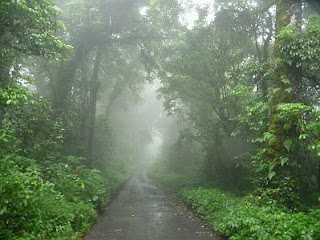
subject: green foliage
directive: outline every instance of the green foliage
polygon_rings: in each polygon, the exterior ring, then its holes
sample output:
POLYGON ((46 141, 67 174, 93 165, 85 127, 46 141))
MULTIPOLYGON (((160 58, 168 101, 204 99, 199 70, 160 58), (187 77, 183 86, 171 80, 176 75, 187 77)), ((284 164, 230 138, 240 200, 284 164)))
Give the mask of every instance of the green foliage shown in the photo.
POLYGON ((102 178, 98 170, 92 170, 85 168, 83 164, 80 163, 77 157, 69 156, 66 161, 59 163, 50 163, 47 167, 45 164, 44 171, 44 175, 46 180, 50 181, 54 184, 55 190, 63 193, 66 200, 68 201, 77 203, 83 201, 86 203, 90 203, 94 205, 97 210, 105 203, 107 198, 110 191, 108 188, 106 180, 102 178))
MULTIPOLYGON (((319 16, 312 16, 307 19, 303 8, 302 27, 285 9, 290 7, 291 1, 278 1, 276 20, 271 12, 256 13, 260 10, 245 7, 246 1, 222 1, 216 3, 215 18, 209 25, 202 17, 194 28, 183 33, 174 41, 169 41, 164 47, 161 77, 163 85, 159 92, 165 99, 165 108, 169 113, 178 115, 185 125, 180 135, 189 130, 196 141, 200 143, 207 161, 203 166, 208 177, 206 181, 221 189, 226 186, 222 183, 226 179, 234 187, 240 179, 250 179, 255 194, 261 198, 258 202, 253 197, 241 198, 214 190, 194 190, 185 192, 186 199, 202 217, 211 222, 219 230, 235 239, 319 239, 319 209, 308 212, 297 212, 313 205, 318 206, 319 178, 319 150, 320 142, 319 107, 320 25, 319 16), (281 33, 276 37, 274 54, 269 51, 275 31, 281 33), (290 18, 298 23, 298 27, 289 26, 290 18), (241 151, 236 150, 237 146, 234 142, 240 145, 241 151), (231 178, 240 173, 240 178, 231 178), (241 172, 244 165, 246 171, 241 172), (236 168, 229 167, 234 164, 236 168)), ((156 166, 151 173, 155 179, 169 187, 180 188, 187 186, 189 179, 184 179, 178 171, 168 171, 170 165, 175 169, 179 169, 179 156, 173 150, 162 162, 167 168, 156 166)), ((199 165, 203 163, 202 158, 198 158, 199 165)), ((263 7, 262 1, 254 2, 263 7)))
POLYGON ((17 106, 22 104, 28 99, 29 95, 26 88, 18 85, 10 85, 12 86, 7 86, 0 88, 0 103, 1 107, 4 107, 17 106))
POLYGON ((54 119, 50 104, 36 95, 30 95, 25 87, 13 85, 1 88, 0 95, 1 103, 0 108, 6 112, 2 121, 3 126, 0 130, 1 157, 0 172, 0 217, 1 221, 0 228, 0 239, 72 239, 84 233, 94 222, 97 216, 97 211, 101 209, 108 199, 113 189, 126 179, 127 175, 121 178, 115 177, 115 173, 118 169, 111 170, 108 179, 104 179, 100 171, 85 166, 85 159, 73 156, 63 157, 64 131, 62 127, 63 123, 60 119, 54 119))
POLYGON ((279 36, 281 40, 281 50, 282 54, 284 54, 286 61, 290 66, 294 63, 298 66, 303 66, 305 71, 308 75, 312 74, 313 75, 319 71, 320 65, 319 66, 320 58, 319 59, 320 52, 320 17, 316 15, 309 18, 308 23, 306 28, 303 32, 299 32, 293 27, 288 27, 282 30, 279 36))
MULTIPOLYGON (((75 4, 83 8, 71 7, 72 28, 66 34, 63 22, 57 19, 67 18, 57 6, 55 0, 41 0, 15 1, 5 0, 0 2, 0 149, 0 239, 77 239, 92 225, 114 189, 121 183, 127 179, 130 172, 125 160, 117 161, 116 156, 107 152, 95 151, 95 158, 104 164, 88 164, 89 160, 79 157, 86 156, 85 144, 88 129, 86 112, 88 108, 88 99, 92 99, 90 84, 91 76, 77 76, 83 73, 87 74, 91 71, 92 58, 91 51, 99 41, 104 42, 106 38, 106 32, 101 33, 102 27, 109 26, 110 9, 99 6, 100 1, 92 2, 96 6, 89 9, 83 0, 75 4), (81 42, 81 48, 75 50, 74 61, 61 61, 72 48, 62 40, 81 42), (61 91, 66 93, 62 99, 69 102, 63 108, 65 115, 55 109, 50 97, 61 98, 61 91), (36 62, 32 56, 46 57, 36 62), (46 87, 49 94, 43 94, 41 87, 46 87), (46 60, 50 66, 46 69, 47 65, 38 63, 46 60), (83 71, 76 69, 81 64, 83 71), (33 72, 37 67, 42 69, 33 72), (92 167, 100 167, 101 171, 92 167), (89 18, 82 18, 85 14, 89 18), (53 67, 59 64, 59 68, 53 67), (70 88, 70 92, 64 90, 70 88)), ((111 51, 124 54, 120 59, 127 64, 131 63, 137 68, 131 69, 135 74, 138 83, 142 80, 139 62, 129 60, 118 46, 111 51)), ((128 84, 132 92, 139 84, 128 83, 131 72, 121 76, 124 90, 128 84)), ((111 69, 116 65, 117 55, 110 63, 111 69)), ((107 142, 104 138, 99 147, 104 148, 107 142)), ((133 49, 135 54, 140 52, 133 49)), ((114 21, 117 25, 121 21, 114 21)), ((101 131, 98 125, 97 131, 101 131)))
POLYGON ((287 137, 283 140, 280 151, 275 160, 267 160, 270 153, 266 146, 273 144, 277 141, 275 135, 268 131, 263 133, 251 141, 258 143, 259 148, 255 152, 247 166, 253 174, 251 177, 252 182, 258 187, 266 187, 266 193, 273 197, 275 201, 293 207, 294 203, 298 203, 299 198, 311 200, 305 195, 306 191, 316 191, 314 180, 317 175, 317 171, 311 169, 316 169, 318 162, 314 154, 314 150, 318 151, 317 144, 319 140, 319 130, 316 126, 318 125, 317 111, 313 110, 311 107, 301 103, 282 103, 277 106, 278 118, 282 128, 286 131, 287 137), (302 161, 302 158, 309 156, 308 162, 302 161), (314 126, 313 132, 310 132, 310 126, 314 126), (299 133, 292 134, 293 129, 299 133), (273 191, 268 191, 268 188, 273 188, 273 191))
POLYGON ((6 155, 1 159, 0 176, 0 192, 1 196, 0 203, 0 239, 73 239, 81 235, 93 224, 97 217, 97 213, 104 205, 109 198, 112 190, 122 182, 110 182, 113 180, 103 179, 99 171, 85 168, 76 157, 68 157, 65 162, 57 163, 37 164, 35 160, 29 159, 15 155, 6 155))
POLYGON ((6 112, 2 120, 3 128, 0 129, 0 143, 2 147, 0 152, 6 153, 15 152, 38 160, 57 157, 62 146, 63 140, 63 131, 61 119, 54 119, 52 110, 50 104, 42 98, 35 95, 30 95, 25 87, 19 86, 10 86, 2 88, 0 91, 2 105, 0 105, 1 110, 6 112))
POLYGON ((37 1, 33 0, 29 1, 15 1, 5 0, 0 2, 0 22, 2 23, 0 26, 1 38, 0 42, 4 47, 4 52, 13 50, 32 55, 38 55, 52 57, 61 57, 61 52, 71 48, 61 41, 60 37, 55 36, 55 33, 59 30, 63 30, 64 26, 62 22, 57 20, 57 16, 61 14, 61 10, 55 5, 55 1, 51 0, 47 0, 37 1))
POLYGON ((133 152, 140 152, 150 138, 143 129, 130 131, 128 121, 118 122, 124 117, 113 114, 112 109, 136 100, 144 77, 161 78, 162 86, 158 93, 165 99, 164 105, 168 113, 177 113, 183 123, 176 127, 178 136, 172 147, 165 146, 162 162, 149 171, 151 176, 160 182, 177 190, 189 186, 214 185, 236 191, 249 190, 246 184, 249 178, 261 200, 237 197, 214 190, 203 189, 185 192, 186 201, 194 206, 199 215, 214 223, 217 229, 235 239, 319 239, 319 209, 308 213, 292 212, 280 206, 284 204, 294 209, 316 202, 320 148, 319 99, 320 25, 319 16, 310 17, 301 31, 291 26, 285 27, 276 38, 276 46, 279 37, 281 54, 275 50, 275 60, 269 50, 274 36, 274 26, 280 26, 284 21, 275 23, 272 11, 261 11, 264 1, 216 1, 213 10, 201 9, 195 28, 188 30, 181 22, 179 1, 173 0, 129 1, 127 5, 120 1, 86 1, 80 0, 60 1, 66 12, 62 17, 70 27, 67 33, 59 16, 62 12, 55 4, 55 0, 1 0, 0 5, 0 228, 0 239, 71 239, 84 232, 93 221, 114 188, 128 177, 132 169, 127 166, 133 152), (35 64, 36 87, 29 71, 33 67, 23 68, 32 55, 50 58, 46 64, 35 64), (55 62, 51 59, 59 59, 72 48, 62 41, 63 37, 74 44, 75 52, 65 61, 55 62), (270 100, 269 92, 283 101, 296 94, 300 102, 292 103, 270 100), (302 81, 295 82, 287 73, 297 66, 297 75, 302 74, 302 81), (279 85, 271 88, 271 77, 278 69, 279 85), (36 89, 52 103, 30 92, 36 89), (87 154, 88 142, 93 146, 93 153, 87 154), (211 15, 216 17, 209 24, 205 18, 211 15), (270 112, 276 121, 269 126, 270 112), (102 53, 106 56, 97 61, 98 57, 102 53), (306 198, 306 204, 299 204, 306 198), (98 49, 97 56, 92 53, 98 49))
MULTIPOLYGON (((243 108, 240 114, 239 114, 232 119, 237 125, 232 134, 233 136, 237 136, 240 134, 245 134, 248 141, 253 142, 261 142, 261 139, 257 138, 267 130, 268 120, 267 115, 269 108, 266 102, 258 101, 254 102, 247 103, 249 102, 243 102, 243 108)), ((251 95, 245 95, 246 99, 250 99, 250 101, 254 100, 251 95)), ((238 96, 239 92, 232 92, 232 95, 238 96)), ((263 138, 267 137, 264 134, 263 138)), ((238 87, 235 89, 238 89, 239 85, 238 87)))
POLYGON ((35 160, 15 155, 5 155, 0 161, 0 192, 1 196, 0 203, 0 239, 74 239, 82 235, 96 220, 98 211, 102 209, 115 187, 122 183, 126 178, 117 179, 110 174, 106 180, 102 177, 100 171, 86 168, 82 163, 83 159, 71 156, 67 157, 64 161, 53 163, 49 161, 39 164, 35 160))
MULTIPOLYGON (((314 153, 318 151, 319 133, 317 111, 312 106, 301 103, 282 103, 276 106, 276 110, 278 115, 278 122, 287 134, 286 138, 282 139, 281 148, 281 154, 278 154, 274 160, 269 160, 270 152, 266 146, 277 144, 277 136, 269 131, 269 116, 268 118, 269 107, 267 102, 262 102, 257 95, 249 88, 240 84, 230 93, 243 105, 239 114, 232 119, 237 125, 232 135, 237 136, 245 134, 247 141, 251 142, 254 147, 252 152, 238 156, 241 161, 240 163, 248 170, 250 180, 256 188, 266 186, 266 193, 279 203, 291 205, 295 203, 300 198, 309 201, 314 201, 311 196, 305 193, 316 191, 316 184, 314 180, 317 178, 317 171, 311 169, 317 169, 318 161, 314 153), (267 190, 270 187, 274 189, 271 191, 267 190), (308 157, 308 161, 301 160, 308 157), (314 133, 310 132, 311 127, 314 133)), ((283 84, 290 84, 287 79, 283 79, 283 84)))
POLYGON ((305 212, 292 212, 284 208, 281 208, 273 204, 261 204, 261 197, 248 196, 244 198, 225 193, 215 189, 206 189, 201 188, 197 189, 189 190, 184 191, 184 201, 189 204, 200 217, 210 222, 214 228, 231 239, 302 239, 306 240, 311 239, 319 239, 320 235, 320 209, 316 209, 305 212))
POLYGON ((93 223, 97 214, 91 203, 80 202, 74 203, 67 201, 62 193, 55 190, 55 185, 45 180, 38 166, 36 165, 34 160, 18 157, 20 156, 6 155, 1 160, 0 190, 1 194, 0 207, 0 217, 1 221, 0 228, 0 239, 7 239, 25 238, 32 239, 52 239, 71 238, 76 235, 85 231, 89 225, 93 223))

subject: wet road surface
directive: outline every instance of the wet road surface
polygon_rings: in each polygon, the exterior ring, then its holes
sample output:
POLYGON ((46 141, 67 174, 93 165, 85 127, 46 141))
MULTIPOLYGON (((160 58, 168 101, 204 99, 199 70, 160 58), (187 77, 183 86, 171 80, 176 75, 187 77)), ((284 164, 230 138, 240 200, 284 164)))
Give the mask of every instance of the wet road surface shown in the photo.
POLYGON ((116 197, 112 201, 103 213, 97 223, 84 239, 89 240, 107 239, 108 240, 187 240, 198 240, 196 239, 206 240, 210 239, 216 240, 220 239, 212 232, 200 221, 193 216, 181 203, 178 204, 162 190, 153 184, 153 182, 148 178, 144 172, 136 172, 116 197))

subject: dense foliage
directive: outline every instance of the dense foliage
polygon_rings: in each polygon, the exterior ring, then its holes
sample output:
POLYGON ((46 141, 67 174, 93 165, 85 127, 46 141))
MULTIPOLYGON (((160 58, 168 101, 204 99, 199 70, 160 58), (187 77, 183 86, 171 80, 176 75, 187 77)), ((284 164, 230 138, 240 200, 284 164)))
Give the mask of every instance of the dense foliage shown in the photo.
MULTIPOLYGON (((254 190, 258 194, 266 192, 274 196, 274 200, 291 208, 297 207, 301 203, 318 204, 317 196, 319 189, 319 157, 318 153, 319 135, 319 48, 319 33, 320 27, 319 16, 310 10, 314 3, 307 2, 305 8, 301 8, 301 1, 294 2, 279 2, 275 13, 271 0, 269 4, 258 1, 254 4, 249 1, 220 1, 207 8, 199 9, 199 18, 193 29, 181 29, 180 35, 163 45, 159 55, 160 67, 157 71, 163 84, 158 93, 164 98, 164 105, 168 113, 173 114, 184 124, 179 134, 164 133, 166 138, 175 138, 176 143, 169 147, 175 149, 170 156, 166 156, 168 150, 164 150, 163 164, 168 167, 183 162, 189 164, 202 165, 203 171, 198 175, 205 183, 240 193, 254 190), (172 155, 181 150, 181 141, 186 145, 189 152, 200 147, 204 153, 194 156, 198 160, 185 158, 184 154, 172 155), (290 12, 296 20, 290 22, 290 12), (211 19, 209 14, 214 14, 215 18, 211 19)), ((175 169, 183 175, 185 168, 175 169)))
POLYGON ((271 202, 262 203, 260 198, 253 196, 241 197, 237 197, 229 193, 223 192, 216 189, 204 189, 201 188, 192 190, 186 190, 183 195, 185 200, 194 210, 198 215, 205 219, 213 225, 215 229, 224 234, 232 239, 320 239, 320 210, 311 210, 308 212, 292 212, 271 202))
POLYGON ((29 95, 23 86, 3 89, 1 102, 6 111, 4 125, 1 129, 1 143, 0 190, 1 197, 0 204, 1 234, 0 239, 70 239, 81 236, 95 221, 99 211, 109 198, 112 190, 128 177, 128 173, 124 168, 120 169, 113 168, 109 170, 122 170, 122 172, 102 176, 101 171, 88 168, 85 164, 85 158, 70 156, 64 156, 62 151, 64 138, 61 119, 53 119, 49 103, 38 97, 29 95))
MULTIPOLYGON (((178 131, 166 131, 167 125, 162 131, 164 138, 170 144, 164 144, 159 161, 149 173, 154 179, 176 190, 195 186, 212 187, 238 195, 252 196, 242 198, 212 190, 187 191, 185 200, 193 206, 199 215, 210 221, 216 229, 234 239, 318 239, 320 169, 319 152, 319 69, 319 33, 320 28, 318 4, 313 1, 288 1, 215 1, 205 6, 201 5, 194 7, 199 16, 193 27, 187 27, 180 22, 179 33, 171 33, 174 37, 161 46, 158 57, 160 67, 156 71, 162 82, 159 95, 164 98, 164 105, 167 112, 174 117, 169 128, 179 124, 178 131)), ((184 5, 179 11, 183 13, 191 10, 183 10, 184 5)))
POLYGON ((319 3, 314 0, 218 0, 199 5, 177 0, 121 0, 117 1, 93 0, 39 0, 17 1, 2 0, 0 6, 0 239, 70 239, 79 237, 94 221, 100 208, 107 200, 112 190, 127 178, 137 162, 142 159, 155 126, 163 139, 162 152, 156 165, 150 172, 156 179, 178 190, 190 186, 214 187, 221 190, 193 190, 185 192, 185 199, 200 215, 213 223, 218 230, 236 239, 254 239, 279 238, 281 234, 288 238, 319 239, 320 153, 320 114, 319 110, 320 68, 320 30, 319 3), (159 116, 153 104, 133 108, 140 100, 145 80, 160 82, 158 92, 166 112, 172 117, 159 116), (222 190, 248 197, 241 198, 219 192, 222 190), (196 15, 196 21, 190 21, 196 15))
MULTIPOLYGON (((60 183, 60 179, 49 176, 50 182, 44 178, 45 174, 33 160, 13 155, 6 155, 1 160, 1 175, 0 179, 1 199, 1 232, 0 239, 46 239, 67 238, 71 239, 82 234, 95 220, 97 215, 96 206, 100 207, 106 197, 106 187, 105 183, 100 175, 92 170, 83 170, 87 175, 90 174, 97 179, 93 180, 86 176, 80 177, 69 170, 66 162, 63 166, 64 170, 63 177, 73 179, 67 183, 74 186, 62 186, 52 183, 55 181, 60 183), (97 194, 86 190, 84 183, 95 184, 95 188, 90 191, 97 190, 101 192, 97 194), (68 196, 72 195, 71 200, 68 196), (99 200, 101 203, 97 204, 99 200)), ((52 166, 51 169, 56 171, 61 170, 57 167, 52 166)))
POLYGON ((135 154, 144 145, 133 141, 139 132, 127 122, 120 122, 117 113, 124 119, 128 115, 126 109, 138 101, 145 73, 142 61, 127 61, 128 58, 140 58, 140 50, 135 39, 131 38, 131 31, 126 24, 139 17, 138 4, 129 4, 119 16, 113 13, 123 4, 115 2, 106 7, 104 1, 63 1, 43 0, 41 1, 1 1, 0 8, 0 172, 0 239, 78 239, 91 227, 113 191, 128 178, 135 165, 135 154), (131 137, 127 137, 123 131, 132 131, 131 137), (122 39, 112 37, 124 33, 122 39), (127 44, 118 44, 124 39, 127 44))

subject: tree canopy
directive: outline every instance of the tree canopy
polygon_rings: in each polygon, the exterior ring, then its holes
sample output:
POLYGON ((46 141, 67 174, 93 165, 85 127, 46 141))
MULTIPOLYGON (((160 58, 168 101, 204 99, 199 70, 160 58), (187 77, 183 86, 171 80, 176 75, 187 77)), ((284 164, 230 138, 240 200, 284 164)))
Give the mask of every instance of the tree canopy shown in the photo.
MULTIPOLYGON (((315 0, 264 1, 260 0, 214 0, 205 4, 175 0, 26 0, 1 0, 0 5, 0 234, 0 239, 55 239, 79 237, 93 224, 99 210, 108 199, 110 192, 130 175, 152 138, 154 129, 161 135, 163 142, 156 167, 181 188, 188 186, 213 187, 219 189, 212 192, 205 190, 186 192, 187 201, 201 210, 200 197, 216 198, 223 190, 242 196, 254 207, 249 211, 263 215, 255 206, 262 206, 264 212, 270 205, 275 214, 302 223, 300 227, 309 231, 306 238, 300 228, 291 239, 317 239, 320 233, 314 220, 319 218, 320 174, 320 114, 319 110, 320 68, 320 4, 315 0), (158 104, 143 104, 143 93, 150 91, 148 83, 157 88, 158 99, 163 102, 164 113, 160 113, 158 104), (307 210, 312 213, 310 219, 305 216, 307 210), (308 220, 313 221, 309 227, 304 226, 308 220)), ((225 224, 224 219, 219 226, 225 234, 249 240, 247 233, 232 232, 236 227, 225 224)), ((233 200, 229 215, 242 222, 242 218, 234 215, 233 207, 238 206, 245 208, 242 201, 233 200)), ((255 239, 267 239, 276 226, 257 235, 255 239)))

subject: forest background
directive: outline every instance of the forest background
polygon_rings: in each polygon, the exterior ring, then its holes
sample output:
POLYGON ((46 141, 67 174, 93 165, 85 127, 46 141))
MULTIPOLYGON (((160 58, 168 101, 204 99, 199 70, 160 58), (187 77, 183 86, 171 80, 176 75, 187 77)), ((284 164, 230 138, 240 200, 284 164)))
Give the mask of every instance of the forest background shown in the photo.
POLYGON ((0 239, 77 239, 94 223, 100 208, 104 206, 114 188, 127 179, 139 160, 146 145, 152 141, 152 130, 155 126, 161 133, 164 142, 158 163, 150 171, 150 175, 159 182, 169 185, 179 192, 201 217, 212 223, 215 229, 233 239, 320 239, 320 211, 319 206, 320 190, 320 114, 319 110, 320 62, 320 6, 316 0, 301 1, 219 0, 199 5, 193 2, 172 0, 71 0, 65 1, 43 0, 13 1, 5 0, 0 3, 0 199, 0 239), (136 111, 145 82, 160 81, 158 93, 164 102, 164 109, 171 117, 160 117, 149 107, 136 111), (196 21, 190 23, 190 12, 196 21))

